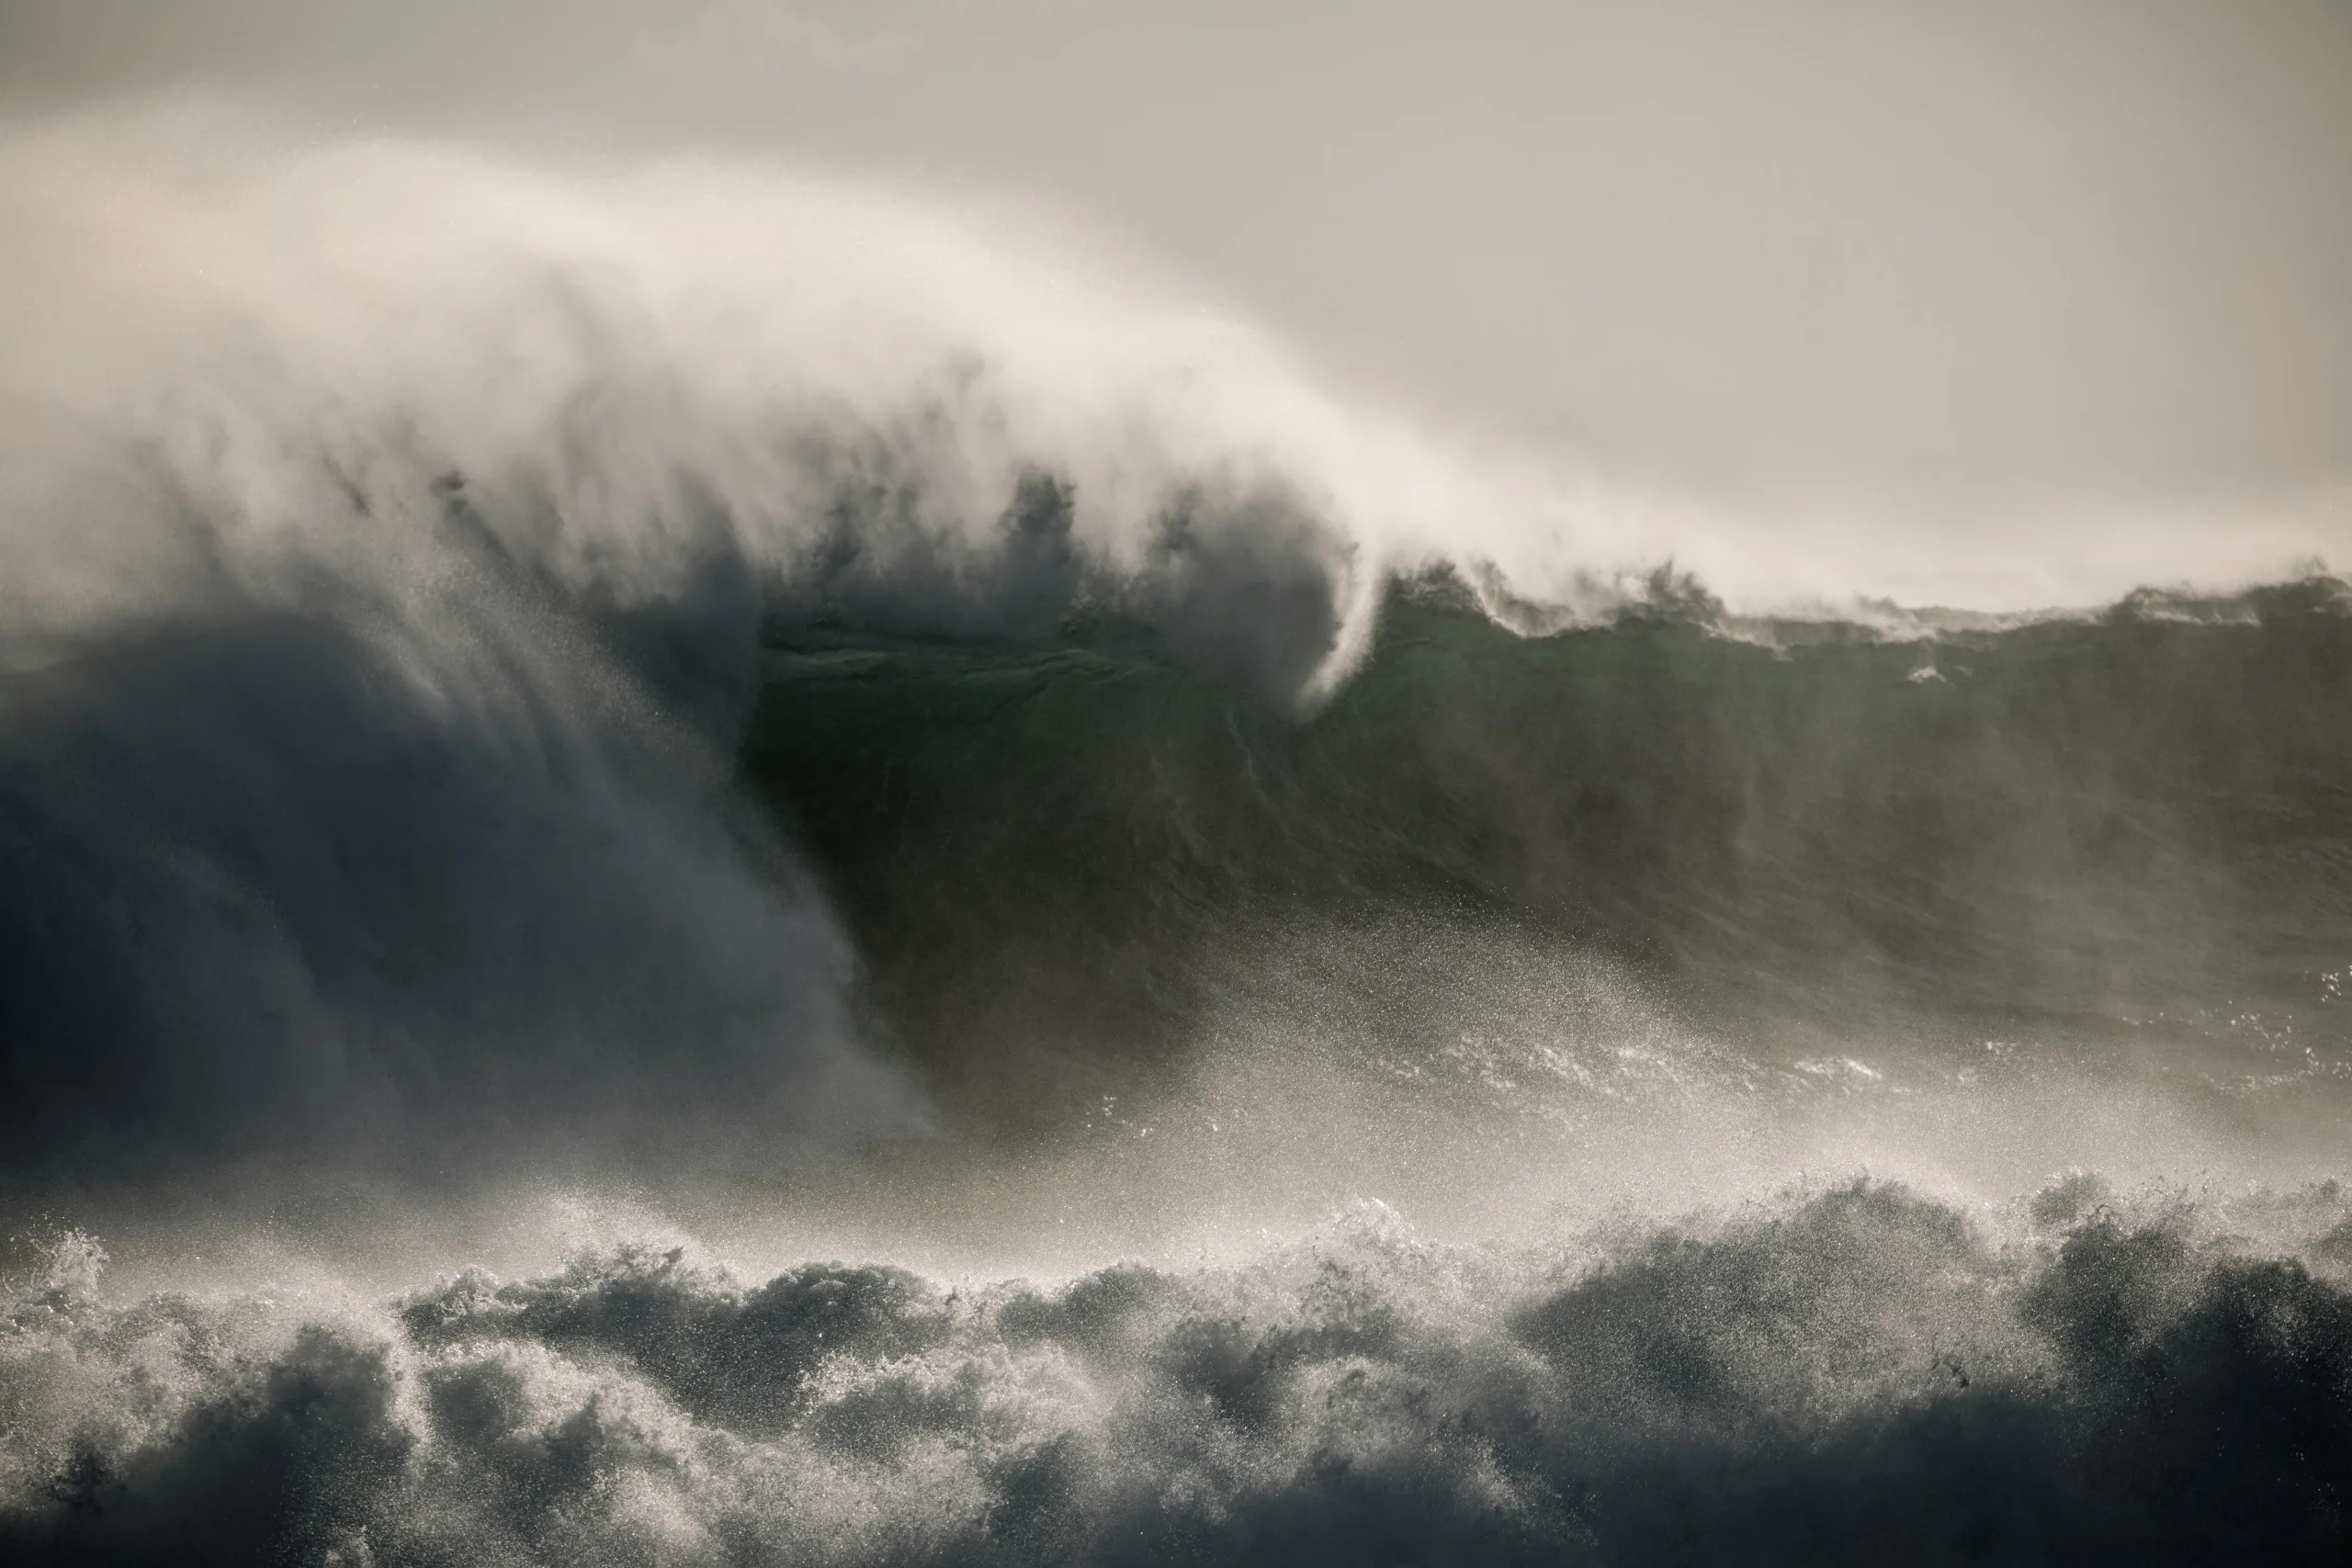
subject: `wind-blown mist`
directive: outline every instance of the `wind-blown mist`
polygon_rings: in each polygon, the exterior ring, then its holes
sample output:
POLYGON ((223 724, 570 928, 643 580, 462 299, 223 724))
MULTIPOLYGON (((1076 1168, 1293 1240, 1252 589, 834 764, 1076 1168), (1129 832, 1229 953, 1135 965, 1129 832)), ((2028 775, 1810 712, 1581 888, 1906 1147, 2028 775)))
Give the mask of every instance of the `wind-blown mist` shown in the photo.
POLYGON ((1418 428, 1328 386, 1270 335, 1037 217, 719 157, 536 164, 443 143, 303 141, 189 116, 13 129, 0 143, 0 1553, 33 1562, 2119 1561, 2338 1558, 2352 1396, 2341 1126, 2352 1087, 2352 613, 2325 561, 2345 517, 2110 520, 2057 533, 1719 517, 1418 428))
POLYGON ((854 187, 698 165, 562 181, 446 151, 366 146, 284 154, 225 143, 159 156, 155 139, 86 131, 19 138, 6 153, 8 492, 0 626, 7 642, 6 1040, 9 1167, 98 1181, 254 1152, 448 1171, 515 1155, 668 1168, 690 1147, 750 1156, 919 1124, 920 1097, 859 1052, 844 1010, 852 956, 788 852, 730 791, 729 754, 751 707, 761 632, 831 615, 904 633, 1037 635, 1086 598, 1147 614, 1170 655, 1286 702, 1339 672, 1372 569, 1304 485, 1318 474, 1241 441, 1237 396, 1271 405, 1271 428, 1337 423, 1239 335, 1080 298, 983 254, 961 231, 854 187))

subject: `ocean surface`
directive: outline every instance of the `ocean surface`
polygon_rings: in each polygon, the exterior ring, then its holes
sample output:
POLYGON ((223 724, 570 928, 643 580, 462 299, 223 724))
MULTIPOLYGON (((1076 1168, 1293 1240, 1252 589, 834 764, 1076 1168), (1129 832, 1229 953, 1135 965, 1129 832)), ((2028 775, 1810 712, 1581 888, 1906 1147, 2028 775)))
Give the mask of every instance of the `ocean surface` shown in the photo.
POLYGON ((2317 560, 2197 577, 2126 542, 2070 558, 2082 596, 2041 598, 2056 568, 1890 519, 1868 559, 1759 525, 1696 551, 1589 486, 1547 491, 1327 392, 1267 340, 862 186, 732 164, 553 172, 447 147, 183 141, 91 125, 11 131, 0 153, 0 226, 42 239, 0 305, 0 1528, 10 1564, 2341 1563, 2352 1532, 2352 585, 2317 560), (1897 601, 1879 590, 1905 532, 1953 591, 1897 601))

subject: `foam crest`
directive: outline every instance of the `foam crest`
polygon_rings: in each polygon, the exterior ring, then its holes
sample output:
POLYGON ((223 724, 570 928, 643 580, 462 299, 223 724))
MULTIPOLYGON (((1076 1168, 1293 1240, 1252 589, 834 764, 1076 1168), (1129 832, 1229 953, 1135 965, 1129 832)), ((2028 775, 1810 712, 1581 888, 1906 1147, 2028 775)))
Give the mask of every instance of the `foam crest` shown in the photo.
POLYGON ((1362 1215, 1229 1269, 1170 1271, 1129 1262, 1055 1283, 944 1284, 892 1267, 802 1263, 756 1285, 679 1246, 582 1252, 554 1274, 509 1281, 474 1271, 413 1292, 386 1315, 321 1316, 168 1296, 116 1303, 83 1281, 12 1297, 0 1372, 15 1410, 0 1480, 0 1541, 19 1552, 130 1560, 162 1547, 205 1562, 289 1553, 342 1562, 1348 1562, 1373 1551, 1510 1562, 1647 1561, 1690 1550, 1853 1562, 1955 1554, 2195 1561, 2221 1548, 2317 1562, 2341 1547, 2332 1488, 2352 1444, 2352 1301, 2343 1291, 2345 1200, 2334 1186, 2204 1206, 2120 1197, 2068 1220, 2052 1192, 1977 1216, 1870 1182, 1509 1252, 1449 1249, 1382 1215, 1362 1215), (2274 1235, 2228 1239, 2250 1216, 2274 1235))

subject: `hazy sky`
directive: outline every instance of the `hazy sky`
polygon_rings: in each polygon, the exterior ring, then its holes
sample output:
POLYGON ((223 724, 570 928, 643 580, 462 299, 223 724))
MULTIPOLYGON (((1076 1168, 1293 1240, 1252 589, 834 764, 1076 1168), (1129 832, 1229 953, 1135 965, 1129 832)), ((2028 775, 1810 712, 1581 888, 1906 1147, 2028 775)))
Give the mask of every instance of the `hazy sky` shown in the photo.
POLYGON ((295 105, 328 124, 445 129, 562 143, 728 142, 1040 197, 1074 210, 1290 331, 1329 365, 1408 404, 1698 492, 1791 501, 1871 499, 1973 511, 2062 502, 2261 502, 2352 486, 2352 0, 1566 0, 1551 5, 1478 0, 0 0, 0 90, 25 109, 194 85, 295 105))

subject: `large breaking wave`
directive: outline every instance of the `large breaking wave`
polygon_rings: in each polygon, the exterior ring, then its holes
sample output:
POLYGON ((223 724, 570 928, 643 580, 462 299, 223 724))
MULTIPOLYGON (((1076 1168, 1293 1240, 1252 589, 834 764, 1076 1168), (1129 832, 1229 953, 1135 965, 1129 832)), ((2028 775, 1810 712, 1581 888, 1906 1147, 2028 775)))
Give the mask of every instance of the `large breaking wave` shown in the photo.
POLYGON ((2042 559, 1924 531, 1739 529, 1435 438, 1325 389, 1272 339, 1028 219, 725 159, 537 166, 442 145, 303 141, 187 116, 10 130, 0 167, 0 1216, 16 1231, 0 1357, 0 1552, 31 1562, 2181 1561, 2340 1558, 2352 1405, 2343 1116, 2352 1106, 2352 599, 2320 562, 2341 518, 2203 532, 2120 526, 2042 559), (1967 612, 1864 599, 1894 581, 1992 588, 1967 612), (626 1214, 560 1259, 548 1213, 626 1214))
POLYGON ((956 226, 842 184, 703 164, 560 180, 454 152, 374 144, 274 153, 241 138, 85 128, 19 136, 5 150, 7 513, 0 541, 7 726, 0 745, 0 1013, 6 1165, 22 1179, 119 1186, 164 1170, 300 1160, 458 1179, 511 1161, 602 1171, 750 1161, 922 1124, 921 1099, 853 1040, 847 945, 772 827, 732 790, 730 755, 756 686, 761 632, 834 613, 889 631, 1023 634, 1091 601, 1144 615, 1169 654, 1288 702, 1340 673, 1373 576, 1295 454, 1262 455, 1236 431, 1235 388, 1333 420, 1242 333, 1096 302, 992 258, 956 226))

